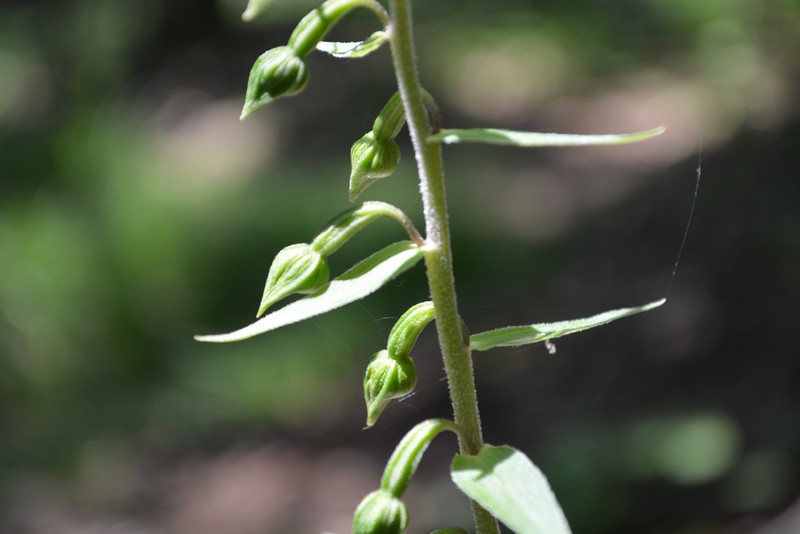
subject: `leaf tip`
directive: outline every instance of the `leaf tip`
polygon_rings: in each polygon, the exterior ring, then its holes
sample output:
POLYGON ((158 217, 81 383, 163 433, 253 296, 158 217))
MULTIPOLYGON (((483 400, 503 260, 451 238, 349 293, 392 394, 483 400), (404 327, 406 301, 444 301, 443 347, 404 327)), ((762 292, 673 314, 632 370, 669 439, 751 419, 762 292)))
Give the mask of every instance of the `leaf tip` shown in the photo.
POLYGON ((269 4, 271 0, 249 0, 245 10, 241 15, 241 19, 245 22, 251 22, 257 17, 267 8, 267 4, 269 4))

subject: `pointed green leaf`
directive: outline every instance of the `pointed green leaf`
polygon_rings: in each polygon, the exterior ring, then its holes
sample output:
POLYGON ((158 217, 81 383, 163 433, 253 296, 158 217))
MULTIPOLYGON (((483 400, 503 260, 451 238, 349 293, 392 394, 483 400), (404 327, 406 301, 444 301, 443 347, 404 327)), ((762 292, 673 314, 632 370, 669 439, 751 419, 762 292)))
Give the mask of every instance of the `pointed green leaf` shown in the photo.
POLYGON ((338 42, 320 41, 316 46, 316 50, 327 53, 337 58, 359 58, 364 57, 377 50, 388 40, 388 33, 384 31, 377 31, 365 40, 356 42, 338 42))
POLYGON ((626 144, 645 140, 661 134, 666 130, 663 126, 655 129, 634 133, 615 135, 587 135, 529 132, 487 128, 465 129, 445 129, 427 138, 428 142, 442 142, 446 144, 463 143, 481 143, 501 145, 509 145, 521 147, 559 147, 626 144))
POLYGON ((242 20, 246 22, 250 22, 264 11, 273 0, 249 0, 246 9, 242 15, 242 20))
POLYGON ((226 334, 195 336, 195 340, 207 342, 223 342, 238 341, 319 315, 359 300, 376 291, 393 278, 408 269, 419 261, 423 255, 422 249, 410 241, 402 241, 390 245, 361 262, 310 296, 294 302, 261 318, 248 326, 226 334))
POLYGON ((536 343, 589 329, 606 324, 621 318, 651 310, 665 304, 666 298, 642 306, 612 310, 586 318, 550 323, 543 323, 524 326, 507 327, 472 335, 470 341, 472 350, 481 351, 497 347, 513 347, 536 343))
POLYGON ((522 452, 507 446, 497 447, 486 444, 476 456, 457 455, 453 461, 451 469, 451 475, 454 482, 466 495, 478 503, 517 534, 570 534, 570 529, 566 519, 544 475, 522 452))

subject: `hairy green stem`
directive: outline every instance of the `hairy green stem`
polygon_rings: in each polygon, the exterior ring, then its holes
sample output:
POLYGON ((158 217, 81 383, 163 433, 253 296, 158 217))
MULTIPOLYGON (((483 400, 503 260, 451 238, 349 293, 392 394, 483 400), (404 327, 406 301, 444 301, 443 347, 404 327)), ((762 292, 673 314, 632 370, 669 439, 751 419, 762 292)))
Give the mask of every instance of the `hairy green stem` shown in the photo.
MULTIPOLYGON (((475 455, 483 444, 469 341, 458 312, 452 264, 452 257, 441 150, 441 144, 425 143, 431 129, 417 70, 417 62, 414 49, 410 0, 389 0, 392 24, 389 28, 394 66, 417 162, 426 227, 425 261, 429 287, 436 314, 436 324, 449 387, 455 422, 462 430, 459 441, 462 453, 475 455)), ((472 509, 478 534, 498 534, 499 530, 496 520, 473 500, 472 509)))

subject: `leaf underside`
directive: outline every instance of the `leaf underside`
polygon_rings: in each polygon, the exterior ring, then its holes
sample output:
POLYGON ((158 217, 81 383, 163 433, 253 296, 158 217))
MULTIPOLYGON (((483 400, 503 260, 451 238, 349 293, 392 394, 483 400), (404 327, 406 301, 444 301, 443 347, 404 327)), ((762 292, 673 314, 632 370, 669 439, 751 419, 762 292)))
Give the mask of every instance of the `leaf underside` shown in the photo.
POLYGON ((566 519, 544 475, 522 452, 511 447, 485 445, 476 456, 457 455, 452 462, 451 477, 460 490, 483 507, 517 534, 570 534, 570 529, 566 519))
POLYGON ((392 279, 417 263, 423 256, 422 249, 410 241, 401 241, 388 246, 359 263, 321 289, 305 298, 293 302, 278 310, 266 315, 248 326, 226 334, 194 336, 196 340, 206 342, 227 342, 238 341, 319 315, 359 300, 376 291, 392 279))
POLYGON ((541 342, 586 330, 609 323, 615 320, 654 309, 664 304, 667 299, 662 299, 639 307, 623 308, 609 311, 585 318, 549 323, 544 323, 521 326, 506 327, 477 334, 470 336, 471 350, 481 351, 499 347, 513 347, 541 342))
POLYGON ((525 147, 562 147, 627 144, 645 140, 661 134, 666 130, 663 126, 655 129, 626 134, 590 135, 529 132, 487 128, 463 129, 445 129, 427 138, 428 142, 442 142, 446 144, 465 143, 479 143, 525 147))
POLYGON ((377 31, 363 41, 351 42, 337 42, 321 41, 317 44, 316 49, 337 58, 360 58, 366 56, 380 48, 388 39, 388 34, 384 31, 377 31))

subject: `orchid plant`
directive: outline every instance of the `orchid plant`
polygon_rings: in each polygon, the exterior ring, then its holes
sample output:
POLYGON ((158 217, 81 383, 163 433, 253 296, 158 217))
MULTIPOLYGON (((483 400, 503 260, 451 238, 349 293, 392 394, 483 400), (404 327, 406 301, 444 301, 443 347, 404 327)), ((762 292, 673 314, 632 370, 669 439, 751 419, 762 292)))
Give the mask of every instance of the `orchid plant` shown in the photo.
MULTIPOLYGON (((447 430, 457 434, 460 450, 451 463, 452 482, 470 499, 475 529, 480 534, 499 533, 498 520, 516 533, 561 534, 571 532, 566 519, 544 475, 524 453, 512 447, 484 444, 474 381, 472 352, 538 343, 591 328, 660 306, 664 299, 641 306, 608 311, 590 317, 553 323, 503 327, 472 335, 460 317, 457 304, 441 147, 446 144, 485 143, 525 147, 630 144, 662 134, 663 128, 622 135, 579 135, 512 131, 492 128, 446 129, 435 99, 419 82, 410 0, 389 0, 388 9, 376 0, 327 0, 299 21, 286 45, 266 51, 256 60, 249 76, 242 119, 278 99, 301 92, 310 78, 305 58, 316 50, 340 58, 361 58, 389 44, 398 87, 376 118, 372 129, 352 144, 349 199, 352 203, 374 182, 393 175, 401 156, 395 139, 405 126, 412 140, 425 219, 425 233, 418 231, 408 216, 391 204, 373 201, 356 204, 338 215, 310 243, 292 244, 278 252, 270 266, 255 322, 228 334, 196 336, 200 342, 235 342, 322 314, 362 299, 422 261, 426 269, 430 300, 415 304, 402 314, 390 332, 386 346, 371 358, 363 376, 367 426, 373 425, 390 402, 413 392, 417 379, 412 352, 420 332, 431 322, 435 322, 453 410, 453 420, 433 419, 420 422, 405 435, 388 461, 378 489, 364 497, 354 514, 353 533, 402 533, 408 525, 408 513, 402 498, 431 440, 447 430), (327 259, 370 222, 383 217, 394 219, 405 231, 409 239, 392 243, 331 280, 327 259), (322 39, 343 16, 362 7, 375 15, 380 28, 360 42, 329 42, 322 39), (274 311, 270 311, 279 301, 296 294, 306 295, 274 311)), ((243 17, 251 20, 266 8, 269 0, 251 0, 243 17)), ((447 528, 436 532, 464 532, 458 528, 447 528)))

